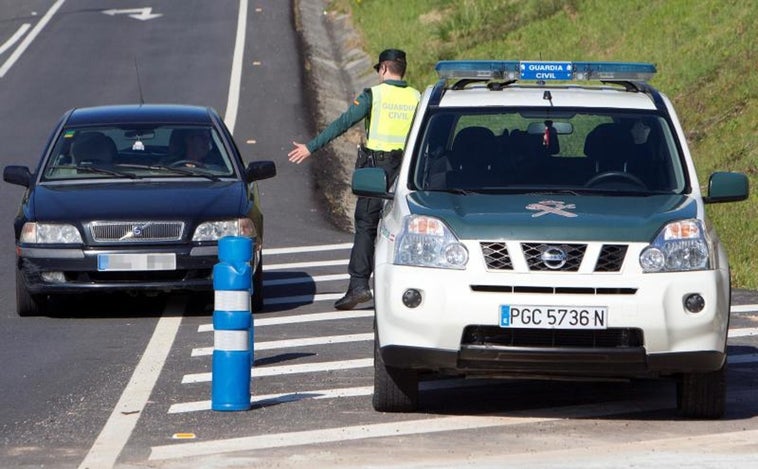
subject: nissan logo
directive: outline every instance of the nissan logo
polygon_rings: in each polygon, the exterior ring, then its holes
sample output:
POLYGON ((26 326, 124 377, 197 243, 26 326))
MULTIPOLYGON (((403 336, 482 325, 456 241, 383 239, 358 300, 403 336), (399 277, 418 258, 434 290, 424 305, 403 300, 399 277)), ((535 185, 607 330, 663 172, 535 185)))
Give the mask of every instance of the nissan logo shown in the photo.
POLYGON ((549 247, 543 251, 540 257, 545 266, 549 268, 554 270, 562 268, 566 263, 567 259, 567 255, 564 250, 558 247, 549 247))

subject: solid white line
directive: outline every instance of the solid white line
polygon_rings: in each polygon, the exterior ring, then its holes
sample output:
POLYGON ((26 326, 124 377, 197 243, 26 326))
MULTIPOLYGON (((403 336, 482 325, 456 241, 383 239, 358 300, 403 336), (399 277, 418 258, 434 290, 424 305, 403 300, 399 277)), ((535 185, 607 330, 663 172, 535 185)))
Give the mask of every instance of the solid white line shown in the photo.
MULTIPOLYGON (((304 347, 316 345, 326 345, 373 340, 375 334, 371 333, 364 333, 362 334, 355 334, 315 337, 310 337, 298 339, 291 339, 261 342, 254 343, 254 351, 270 350, 286 348, 304 347)), ((212 355, 214 347, 208 347, 196 348, 192 350, 191 355, 193 357, 212 355)))
POLYGON ((242 66, 244 58, 244 50, 246 31, 247 16, 248 4, 247 0, 240 0, 236 35, 231 73, 228 98, 224 121, 230 132, 233 134, 236 122, 238 110, 241 84, 242 66))
MULTIPOLYGON (((371 310, 353 310, 351 311, 339 311, 286 316, 267 318, 256 318, 254 315, 254 327, 294 324, 322 321, 357 318, 373 317, 375 311, 371 310)), ((213 332, 213 324, 203 324, 198 327, 198 332, 213 332)))
POLYGON ((148 400, 168 355, 181 322, 181 313, 185 305, 172 302, 167 306, 165 315, 160 318, 151 338, 131 378, 104 427, 80 465, 80 469, 102 467, 112 467, 133 431, 140 416, 148 400))
POLYGON ((309 252, 315 252, 337 250, 343 250, 352 248, 353 243, 342 243, 338 244, 318 245, 296 247, 263 249, 263 255, 272 255, 287 254, 309 252))
POLYGON ((324 267, 331 266, 346 265, 349 263, 349 259, 341 259, 337 260, 321 261, 274 264, 265 264, 265 271, 277 270, 296 269, 301 269, 315 267, 324 267))
POLYGON ((733 313, 754 312, 758 312, 758 304, 749 304, 745 305, 732 305, 731 308, 731 312, 733 313))
MULTIPOLYGON (((325 399, 365 396, 373 394, 373 386, 365 386, 361 387, 343 388, 336 389, 307 391, 303 391, 254 396, 250 399, 253 406, 263 406, 298 401, 308 399, 312 399, 316 400, 325 399)), ((168 413, 171 414, 211 410, 211 400, 204 401, 200 401, 176 404, 170 406, 168 413)))
MULTIPOLYGON (((251 377, 256 378, 268 376, 274 376, 329 371, 342 370, 371 367, 373 366, 373 358, 346 360, 327 362, 279 366, 253 367, 251 371, 251 377)), ((212 373, 198 373, 185 375, 182 380, 182 384, 187 384, 209 382, 212 380, 212 373)))
POLYGON ((65 0, 57 0, 13 52, 0 68, 0 78, 4 77, 7 72, 11 68, 37 36, 50 20, 57 10, 61 7, 65 0))
POLYGON ((559 420, 569 418, 587 418, 664 409, 671 406, 668 398, 642 403, 633 401, 548 408, 512 413, 507 415, 435 417, 424 419, 376 424, 363 424, 354 426, 254 436, 176 445, 177 444, 151 447, 150 460, 162 460, 221 454, 242 451, 248 451, 343 441, 351 441, 372 438, 389 437, 510 426, 559 420))
POLYGON ((1 55, 20 39, 26 32, 31 26, 28 22, 20 26, 16 33, 4 43, 0 48, 0 55, 1 55))
POLYGON ((264 286, 277 286, 297 284, 325 282, 349 279, 349 274, 335 274, 333 275, 311 276, 305 275, 289 278, 264 281, 264 286))

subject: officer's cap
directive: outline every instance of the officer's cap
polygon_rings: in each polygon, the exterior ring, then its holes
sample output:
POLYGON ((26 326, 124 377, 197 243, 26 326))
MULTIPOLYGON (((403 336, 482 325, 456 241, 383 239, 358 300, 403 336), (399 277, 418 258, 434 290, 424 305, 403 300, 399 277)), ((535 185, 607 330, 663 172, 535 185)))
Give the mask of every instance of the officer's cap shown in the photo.
POLYGON ((378 71, 381 63, 385 61, 393 61, 398 62, 404 64, 406 63, 406 54, 404 51, 397 49, 385 49, 379 56, 378 63, 374 65, 374 70, 378 71))

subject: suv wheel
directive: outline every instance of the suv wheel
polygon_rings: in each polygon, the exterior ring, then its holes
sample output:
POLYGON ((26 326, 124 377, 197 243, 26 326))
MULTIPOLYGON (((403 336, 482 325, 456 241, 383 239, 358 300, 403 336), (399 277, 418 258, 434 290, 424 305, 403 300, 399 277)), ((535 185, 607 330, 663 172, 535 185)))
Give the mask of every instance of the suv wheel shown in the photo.
POLYGON ((715 419, 722 417, 725 411, 726 397, 726 383, 727 367, 726 362, 719 370, 705 373, 686 373, 680 376, 677 381, 677 408, 680 415, 690 418, 715 419))
POLYGON ((43 313, 45 310, 47 301, 44 295, 33 295, 28 292, 24 282, 23 275, 20 270, 16 269, 16 304, 17 314, 22 317, 37 316, 43 313))
POLYGON ((387 412, 405 412, 416 411, 418 404, 418 373, 414 370, 389 367, 384 364, 379 349, 378 338, 375 333, 374 350, 374 383, 373 406, 376 411, 387 412))

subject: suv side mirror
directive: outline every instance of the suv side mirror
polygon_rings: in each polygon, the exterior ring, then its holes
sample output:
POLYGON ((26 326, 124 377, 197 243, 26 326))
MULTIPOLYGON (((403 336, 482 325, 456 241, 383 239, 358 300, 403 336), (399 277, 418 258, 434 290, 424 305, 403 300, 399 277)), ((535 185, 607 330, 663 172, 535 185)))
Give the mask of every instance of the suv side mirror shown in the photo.
POLYGON ((394 197, 393 193, 388 192, 387 183, 387 176, 383 168, 361 168, 354 170, 351 184, 353 193, 359 196, 386 199, 390 200, 394 197))
POLYGON ((9 165, 4 168, 3 177, 4 181, 13 184, 29 187, 32 182, 32 175, 29 170, 28 167, 24 166, 9 165))
POLYGON ((747 176, 743 173, 729 172, 716 172, 710 175, 708 186, 708 196, 703 199, 705 203, 715 203, 732 202, 746 200, 749 194, 749 184, 747 176))
POLYGON ((276 167, 274 161, 256 161, 249 163, 245 170, 245 177, 247 182, 250 183, 254 181, 266 179, 274 177, 276 174, 276 167))

